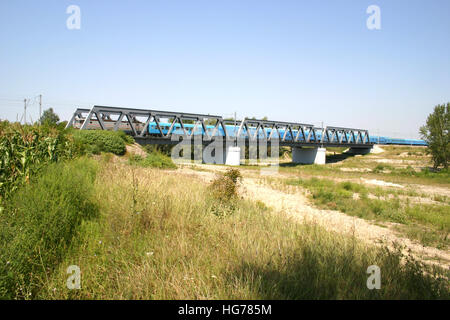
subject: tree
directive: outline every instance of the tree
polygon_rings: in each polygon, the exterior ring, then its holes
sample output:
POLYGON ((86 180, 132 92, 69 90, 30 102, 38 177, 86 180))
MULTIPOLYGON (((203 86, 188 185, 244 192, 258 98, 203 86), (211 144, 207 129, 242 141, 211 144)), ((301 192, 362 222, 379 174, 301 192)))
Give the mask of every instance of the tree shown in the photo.
POLYGON ((42 124, 51 125, 56 125, 60 119, 58 115, 54 112, 53 108, 49 108, 43 112, 43 114, 40 119, 40 123, 42 124))
POLYGON ((428 117, 425 125, 420 128, 420 133, 422 137, 428 144, 427 152, 432 155, 432 159, 434 164, 434 169, 441 165, 447 170, 450 160, 450 101, 449 103, 435 106, 434 111, 428 117))

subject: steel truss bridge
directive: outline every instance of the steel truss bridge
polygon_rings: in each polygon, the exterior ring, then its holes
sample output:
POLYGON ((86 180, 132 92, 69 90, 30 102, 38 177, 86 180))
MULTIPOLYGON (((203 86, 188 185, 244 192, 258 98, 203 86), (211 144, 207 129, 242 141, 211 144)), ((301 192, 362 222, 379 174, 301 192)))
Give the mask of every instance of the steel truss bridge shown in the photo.
POLYGON ((76 109, 66 128, 73 127, 83 130, 91 129, 112 130, 123 130, 132 135, 139 144, 177 144, 182 139, 201 140, 204 145, 217 140, 222 140, 228 143, 243 139, 246 143, 259 142, 273 143, 275 139, 280 146, 303 147, 347 147, 367 149, 372 148, 373 144, 370 140, 368 130, 339 127, 316 127, 310 124, 264 120, 257 120, 245 118, 241 120, 229 120, 216 115, 211 115, 127 108, 104 106, 95 106, 91 109, 76 109))

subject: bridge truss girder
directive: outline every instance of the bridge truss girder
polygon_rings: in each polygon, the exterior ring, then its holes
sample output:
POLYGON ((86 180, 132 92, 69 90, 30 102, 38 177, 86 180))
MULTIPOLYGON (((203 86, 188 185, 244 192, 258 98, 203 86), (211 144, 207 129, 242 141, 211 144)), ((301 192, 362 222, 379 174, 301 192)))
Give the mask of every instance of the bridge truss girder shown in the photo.
POLYGON ((80 130, 90 129, 91 122, 98 123, 96 129, 109 130, 107 129, 128 131, 139 143, 166 144, 178 144, 180 135, 183 139, 193 139, 197 129, 202 129, 201 142, 206 143, 216 139, 222 139, 226 141, 236 141, 241 139, 251 142, 271 142, 276 139, 280 146, 344 146, 356 148, 371 148, 373 144, 369 140, 368 130, 339 127, 316 127, 310 124, 265 120, 246 119, 240 120, 225 120, 221 116, 163 111, 100 106, 95 106, 91 109, 77 109, 68 123, 67 128, 80 124, 80 130), (167 119, 171 126, 165 133, 160 125, 163 118, 167 119), (149 134, 148 125, 154 121, 158 134, 149 134), (194 122, 194 126, 190 132, 185 127, 185 120, 194 122), (176 123, 182 129, 182 134, 174 134, 176 123), (233 135, 227 131, 227 125, 234 125, 233 135), (215 125, 211 131, 207 129, 207 123, 215 125), (143 122, 137 121, 138 117, 144 118, 143 122), (218 132, 221 127, 224 133, 218 132), (111 119, 115 115, 117 119, 111 119), (271 132, 268 135, 266 129, 271 132))

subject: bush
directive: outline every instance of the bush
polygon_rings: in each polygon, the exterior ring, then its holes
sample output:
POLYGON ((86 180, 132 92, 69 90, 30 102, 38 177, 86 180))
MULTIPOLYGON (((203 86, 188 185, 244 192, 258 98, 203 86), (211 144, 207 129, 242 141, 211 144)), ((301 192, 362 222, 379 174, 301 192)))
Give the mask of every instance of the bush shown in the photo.
POLYGON ((146 151, 147 153, 151 153, 158 152, 169 157, 171 157, 171 152, 174 146, 175 145, 156 145, 148 144, 143 147, 146 151))
POLYGON ((109 152, 118 155, 124 155, 126 151, 126 145, 130 140, 126 134, 122 131, 93 130, 79 130, 74 132, 74 137, 81 154, 99 154, 102 152, 109 152))
POLYGON ((384 164, 378 164, 373 170, 374 173, 382 173, 387 170, 389 171, 393 171, 396 169, 392 167, 392 166, 384 164))
POLYGON ((229 202, 237 198, 238 182, 243 179, 239 169, 229 168, 223 175, 219 176, 214 180, 210 186, 210 189, 213 196, 222 202, 229 202))
POLYGON ((171 158, 159 152, 153 152, 148 154, 145 158, 139 155, 131 155, 128 162, 132 165, 137 165, 143 167, 151 167, 163 169, 175 169, 176 167, 171 158))
POLYGON ((67 251, 83 219, 95 216, 97 212, 97 207, 91 199, 97 167, 94 161, 86 159, 80 159, 70 162, 53 164, 44 169, 31 183, 18 190, 7 202, 4 210, 0 214, 0 245, 2 249, 0 257, 0 298, 31 298, 38 292, 44 281, 61 260, 67 251))
POLYGON ((117 131, 117 133, 122 140, 128 145, 135 143, 135 141, 133 137, 127 134, 123 131, 117 131))

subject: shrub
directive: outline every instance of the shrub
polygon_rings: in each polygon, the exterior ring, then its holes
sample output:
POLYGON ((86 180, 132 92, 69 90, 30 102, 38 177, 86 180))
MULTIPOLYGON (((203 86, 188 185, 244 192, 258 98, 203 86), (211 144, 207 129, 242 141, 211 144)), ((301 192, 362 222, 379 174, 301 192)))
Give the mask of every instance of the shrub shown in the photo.
POLYGON ((93 217, 97 212, 97 207, 91 198, 97 167, 94 161, 86 159, 80 159, 70 162, 63 162, 51 165, 44 169, 37 177, 32 179, 31 183, 18 190, 7 202, 4 210, 0 214, 0 245, 2 249, 0 257, 0 298, 31 298, 37 293, 47 277, 58 264, 66 253, 76 232, 83 219, 93 217))
POLYGON ((132 165, 137 165, 143 167, 151 167, 163 169, 175 169, 176 167, 171 158, 159 152, 153 152, 148 154, 145 158, 139 155, 131 155, 128 162, 132 165))
POLYGON ((235 185, 238 181, 239 180, 243 179, 242 178, 241 172, 237 169, 233 168, 229 168, 224 174, 225 177, 227 177, 232 180, 235 185))
POLYGON ((127 145, 135 143, 135 141, 133 137, 127 134, 123 131, 119 131, 121 130, 117 131, 118 136, 124 141, 127 145))
POLYGON ((149 145, 145 145, 144 148, 145 149, 147 153, 151 153, 158 152, 169 157, 171 157, 171 152, 174 146, 172 145, 157 145, 147 144, 149 145))
POLYGON ((229 168, 225 173, 219 176, 214 180, 210 186, 211 191, 213 196, 217 199, 222 202, 229 202, 237 197, 238 183, 242 178, 242 176, 239 170, 233 168, 229 168))
POLYGON ((126 151, 126 144, 129 140, 128 135, 121 131, 93 130, 79 130, 74 132, 74 137, 81 154, 98 154, 102 152, 110 152, 117 155, 124 155, 126 151))
POLYGON ((392 166, 384 164, 378 164, 373 170, 374 173, 382 173, 386 170, 392 171, 395 169, 392 166))

